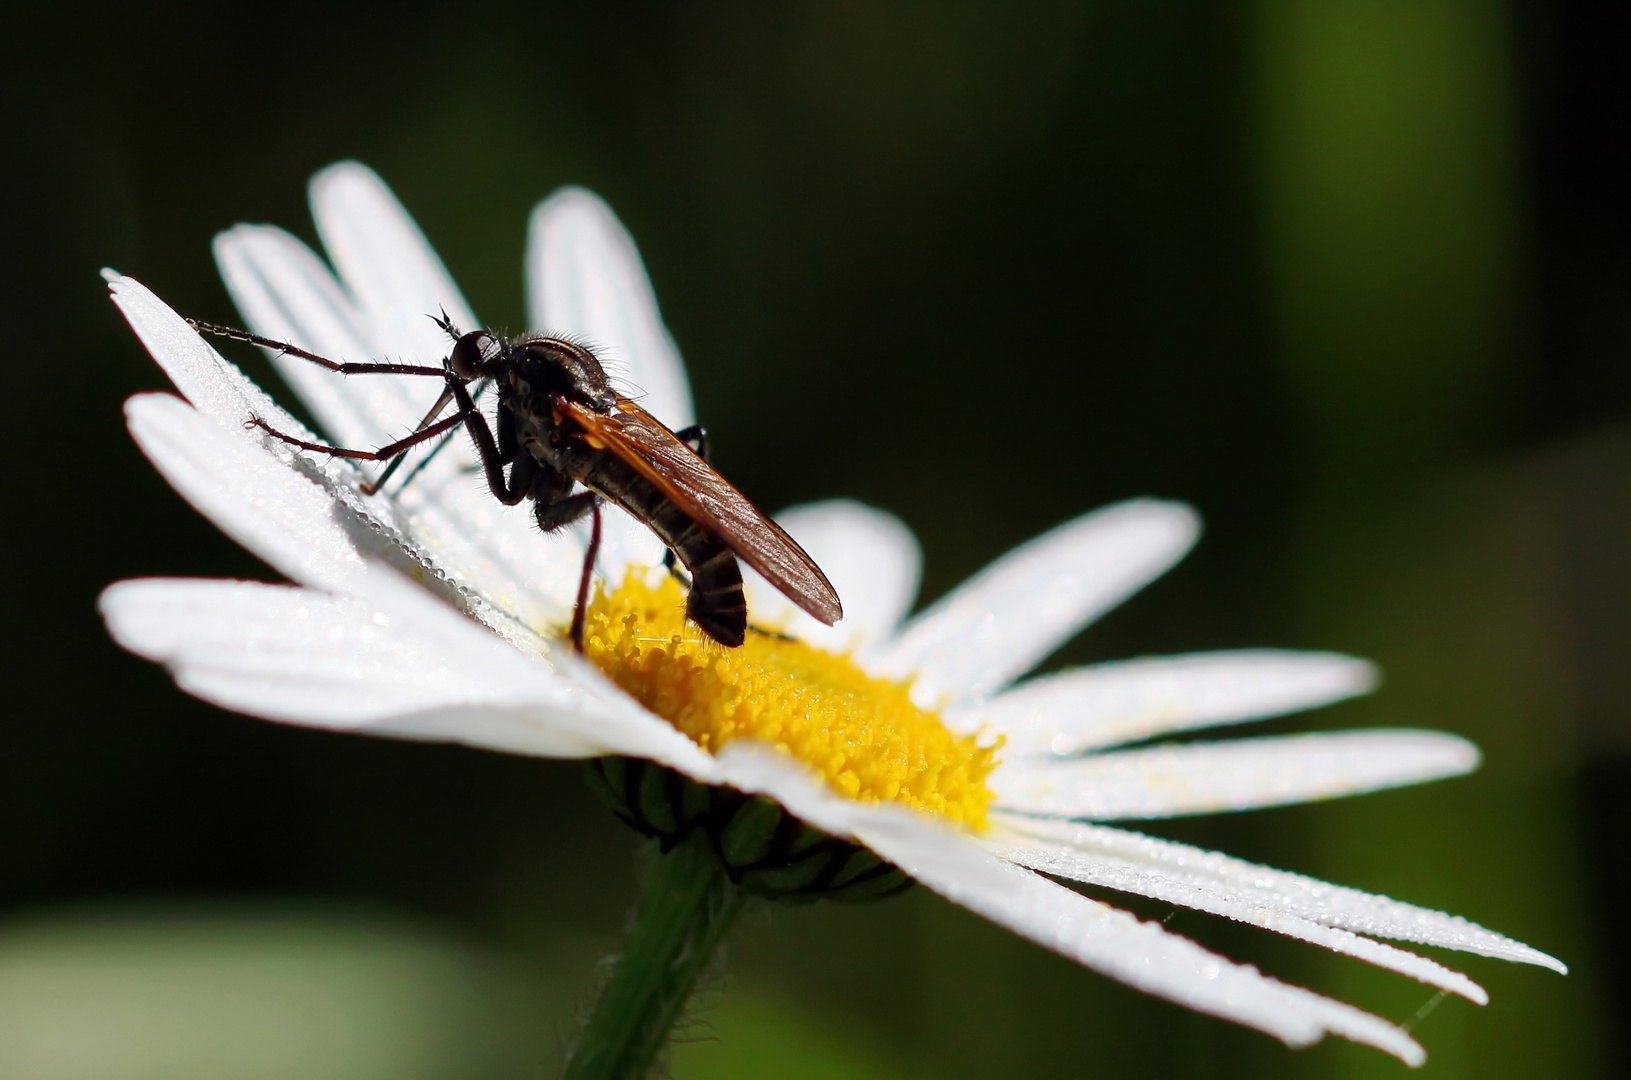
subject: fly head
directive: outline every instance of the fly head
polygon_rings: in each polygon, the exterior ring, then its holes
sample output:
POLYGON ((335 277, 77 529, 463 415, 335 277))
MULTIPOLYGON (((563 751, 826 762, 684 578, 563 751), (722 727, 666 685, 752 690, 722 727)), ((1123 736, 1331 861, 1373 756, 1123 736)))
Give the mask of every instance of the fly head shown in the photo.
POLYGON ((498 337, 484 329, 460 335, 448 357, 448 366, 456 377, 467 383, 481 377, 496 377, 502 375, 506 367, 506 349, 498 337))

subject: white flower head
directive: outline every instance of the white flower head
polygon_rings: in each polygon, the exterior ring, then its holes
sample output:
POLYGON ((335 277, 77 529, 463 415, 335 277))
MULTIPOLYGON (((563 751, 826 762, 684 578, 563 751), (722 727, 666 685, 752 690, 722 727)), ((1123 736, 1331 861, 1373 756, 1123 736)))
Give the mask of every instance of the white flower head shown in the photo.
MULTIPOLYGON (((1342 655, 1256 650, 1136 660, 1014 682, 1068 638, 1177 562, 1198 536, 1194 512, 1170 501, 1134 500, 1088 514, 1022 546, 911 619, 920 559, 915 539, 895 517, 848 501, 801 506, 778 517, 837 585, 847 618, 824 628, 748 573, 753 618, 909 688, 915 705, 938 710, 951 739, 979 745, 992 763, 979 812, 959 821, 883 798, 851 798, 807 761, 746 736, 705 748, 562 644, 584 548, 581 533, 540 534, 526 511, 502 508, 470 472, 477 459, 462 437, 438 454, 420 450, 413 482, 392 496, 360 494, 361 472, 345 461, 297 452, 244 424, 252 414, 282 431, 316 439, 141 284, 108 272, 114 302, 183 396, 140 394, 125 406, 131 434, 160 472, 198 511, 294 583, 143 579, 110 586, 100 603, 113 636, 127 649, 167 665, 182 689, 225 708, 278 721, 364 734, 439 740, 540 757, 648 759, 705 784, 765 795, 819 830, 864 846, 932 890, 1031 940, 1142 990, 1305 1046, 1332 1031, 1420 1065, 1424 1050, 1393 1023, 1235 963, 1043 876, 1083 882, 1241 920, 1363 959, 1482 1004, 1487 994, 1466 976, 1377 938, 1437 946, 1565 970, 1558 960, 1460 918, 1098 823, 1242 809, 1342 796, 1461 774, 1477 767, 1477 748, 1454 735, 1385 729, 1118 747, 1154 737, 1295 712, 1369 691, 1372 666, 1342 655)), ((422 235, 380 179, 360 164, 339 164, 314 177, 310 198, 329 264, 279 228, 240 225, 216 238, 216 256, 231 293, 254 332, 337 359, 439 362, 449 343, 427 314, 445 310, 460 327, 481 326, 422 235)), ((605 204, 586 190, 563 189, 534 210, 526 261, 532 324, 595 344, 626 391, 671 428, 693 422, 687 379, 631 238, 605 204)), ((271 358, 338 446, 380 446, 410 432, 440 388, 418 378, 337 376, 292 356, 271 358)), ((598 570, 609 586, 651 581, 663 548, 638 522, 611 510, 598 570)))

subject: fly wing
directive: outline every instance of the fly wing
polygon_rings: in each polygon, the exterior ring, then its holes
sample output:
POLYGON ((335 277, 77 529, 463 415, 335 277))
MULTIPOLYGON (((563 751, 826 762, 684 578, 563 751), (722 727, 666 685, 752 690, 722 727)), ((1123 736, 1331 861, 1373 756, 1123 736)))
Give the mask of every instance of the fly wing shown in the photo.
POLYGON ((828 626, 843 618, 838 594, 819 567, 793 539, 664 425, 633 403, 621 398, 608 412, 601 412, 562 398, 558 407, 584 429, 589 445, 612 452, 726 543, 732 550, 798 606, 828 626))

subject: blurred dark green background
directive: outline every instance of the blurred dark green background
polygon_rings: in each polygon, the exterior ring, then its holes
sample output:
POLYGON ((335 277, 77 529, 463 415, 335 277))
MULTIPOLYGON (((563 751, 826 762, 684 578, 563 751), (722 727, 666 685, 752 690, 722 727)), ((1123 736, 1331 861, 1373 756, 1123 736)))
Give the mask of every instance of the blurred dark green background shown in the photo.
MULTIPOLYGON (((312 240, 303 183, 317 167, 350 156, 376 167, 414 213, 485 320, 520 328, 523 225, 532 202, 568 181, 601 191, 639 241, 725 471, 766 506, 847 494, 899 513, 924 539, 928 598, 1036 531, 1110 500, 1146 493, 1192 501, 1208 519, 1208 536, 1188 562, 1065 650, 1055 663, 1262 644, 1337 649, 1377 658, 1389 679, 1377 697, 1261 730, 1389 724, 1444 728, 1477 739, 1488 759, 1475 777, 1345 802, 1162 825, 1152 830, 1464 914, 1565 958, 1570 976, 1450 956, 1492 991, 1489 1007, 1448 1000, 1416 1026, 1436 1078, 1616 1075, 1631 1053, 1630 938, 1619 919, 1631 869, 1631 157, 1631 14, 1606 0, 1259 0, 1255 3, 527 5, 39 5, 10 15, 0 47, 0 289, 15 381, 4 396, 7 709, 0 730, 0 1074, 22 1077, 527 1077, 552 1075, 599 956, 615 947, 635 890, 635 840, 594 803, 569 765, 299 731, 218 713, 107 642, 92 606, 106 582, 142 574, 269 576, 177 500, 124 437, 121 400, 165 385, 105 298, 98 267, 134 273, 186 314, 235 321, 207 250, 211 234, 240 220, 277 222, 312 240)), ((1122 989, 921 893, 878 906, 773 910, 735 935, 729 983, 673 1064, 679 1078, 1392 1076, 1402 1065, 1337 1041, 1304 1053, 1122 989)), ((1206 916, 1135 903, 1135 910, 1264 969, 1403 1021, 1432 996, 1419 985, 1206 916)))

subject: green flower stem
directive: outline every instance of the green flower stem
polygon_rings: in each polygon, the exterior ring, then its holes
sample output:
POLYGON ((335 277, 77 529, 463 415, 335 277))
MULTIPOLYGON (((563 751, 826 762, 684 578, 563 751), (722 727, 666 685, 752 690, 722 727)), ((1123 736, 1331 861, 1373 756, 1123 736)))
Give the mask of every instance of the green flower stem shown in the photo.
POLYGON ((660 1053, 694 986, 743 906, 744 894, 730 879, 703 832, 697 829, 659 859, 645 893, 631 938, 594 1010, 565 1069, 565 1080, 637 1080, 645 1076, 660 1053))

